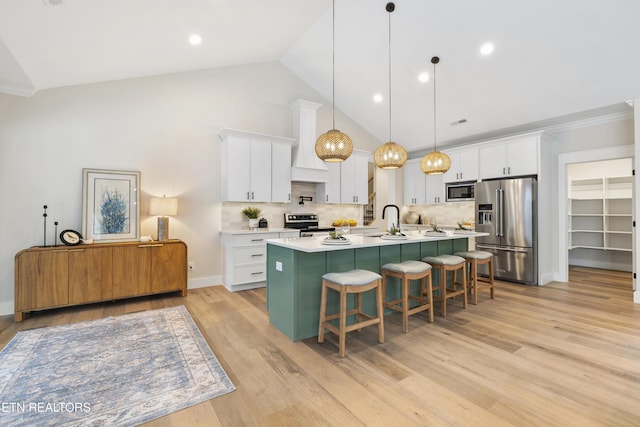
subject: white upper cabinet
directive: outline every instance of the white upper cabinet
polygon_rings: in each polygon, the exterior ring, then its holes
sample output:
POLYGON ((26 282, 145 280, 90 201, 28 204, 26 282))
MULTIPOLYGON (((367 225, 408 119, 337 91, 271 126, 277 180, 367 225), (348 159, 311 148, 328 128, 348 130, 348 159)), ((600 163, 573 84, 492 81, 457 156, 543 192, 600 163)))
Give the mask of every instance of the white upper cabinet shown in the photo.
POLYGON ((436 174, 434 175, 425 175, 426 179, 425 184, 425 200, 426 204, 437 204, 445 202, 445 192, 444 187, 443 174, 436 174))
POLYGON ((403 166, 404 190, 404 205, 410 205, 425 204, 426 175, 424 173, 421 169, 420 164, 421 159, 414 160, 410 160, 403 166))
POLYGON ((222 142, 222 201, 279 202, 289 202, 290 198, 291 140, 287 138, 273 137, 249 132, 226 129, 220 135, 222 142), (271 188, 276 188, 275 194, 271 188))
POLYGON ((271 195, 271 202, 291 203, 291 144, 279 141, 272 141, 271 146, 271 195))
POLYGON ((510 138, 503 141, 490 144, 479 148, 479 178, 484 179, 521 176, 526 175, 537 175, 538 169, 539 134, 510 138))
POLYGON ((451 167, 443 176, 443 182, 445 183, 469 181, 476 181, 478 178, 478 150, 477 146, 472 148, 460 149, 445 151, 445 153, 451 158, 451 167))
POLYGON ((317 203, 341 203, 341 163, 332 162, 325 163, 329 171, 329 176, 328 181, 317 185, 317 203))
POLYGON ((354 151, 348 159, 341 163, 341 203, 346 204, 368 204, 368 155, 365 153, 359 153, 354 151))

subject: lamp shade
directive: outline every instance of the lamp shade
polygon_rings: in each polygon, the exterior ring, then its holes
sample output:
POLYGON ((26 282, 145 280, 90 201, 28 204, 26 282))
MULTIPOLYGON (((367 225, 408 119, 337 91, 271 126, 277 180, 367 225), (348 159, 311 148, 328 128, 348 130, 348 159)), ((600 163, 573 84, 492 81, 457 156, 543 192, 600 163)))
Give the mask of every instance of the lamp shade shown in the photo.
POLYGON ((176 216, 178 209, 178 199, 174 197, 170 198, 164 197, 153 197, 150 199, 149 212, 150 215, 173 216, 176 216))
POLYGON ((407 162, 407 152, 402 146, 394 142, 390 141, 377 148, 374 154, 374 161, 377 167, 383 169, 396 169, 401 167, 407 162))
POLYGON ((337 129, 332 129, 319 136, 315 144, 315 150, 317 157, 326 162, 341 162, 347 159, 352 154, 353 148, 353 144, 350 137, 337 129))
POLYGON ((426 174, 442 174, 448 171, 451 165, 451 161, 448 155, 444 153, 437 151, 432 151, 423 157, 421 161, 421 167, 422 171, 426 174))

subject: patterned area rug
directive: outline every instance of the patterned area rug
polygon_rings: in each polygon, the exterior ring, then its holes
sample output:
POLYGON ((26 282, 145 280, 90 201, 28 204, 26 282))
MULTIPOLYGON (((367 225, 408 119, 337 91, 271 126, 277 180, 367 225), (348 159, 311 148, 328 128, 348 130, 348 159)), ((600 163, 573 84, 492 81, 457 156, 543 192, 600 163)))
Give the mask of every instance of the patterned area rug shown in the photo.
POLYGON ((193 321, 185 307, 180 306, 61 326, 57 326, 19 332, 0 353, 0 425, 23 426, 64 426, 68 425, 115 426, 133 426, 233 391, 234 387, 193 321))

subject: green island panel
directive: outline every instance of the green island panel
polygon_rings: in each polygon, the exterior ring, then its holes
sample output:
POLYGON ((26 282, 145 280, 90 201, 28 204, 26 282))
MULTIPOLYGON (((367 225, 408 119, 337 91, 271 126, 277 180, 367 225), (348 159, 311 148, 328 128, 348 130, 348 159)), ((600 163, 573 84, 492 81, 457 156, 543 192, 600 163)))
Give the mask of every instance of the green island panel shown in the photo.
POLYGON ((297 320, 291 340, 295 341, 315 336, 317 336, 319 323, 320 303, 322 280, 322 275, 329 271, 327 267, 327 252, 314 253, 296 252, 295 253, 295 259, 298 266, 295 273, 295 285, 296 293, 295 297, 296 309, 294 315, 297 320))
POLYGON ((266 291, 267 303, 267 309, 269 313, 270 323, 287 335, 290 339, 294 340, 294 330, 297 320, 294 315, 295 299, 294 270, 297 270, 297 265, 294 261, 294 250, 283 248, 279 246, 267 245, 267 287, 266 291), (282 263, 282 271, 278 271, 276 268, 276 262, 282 263))

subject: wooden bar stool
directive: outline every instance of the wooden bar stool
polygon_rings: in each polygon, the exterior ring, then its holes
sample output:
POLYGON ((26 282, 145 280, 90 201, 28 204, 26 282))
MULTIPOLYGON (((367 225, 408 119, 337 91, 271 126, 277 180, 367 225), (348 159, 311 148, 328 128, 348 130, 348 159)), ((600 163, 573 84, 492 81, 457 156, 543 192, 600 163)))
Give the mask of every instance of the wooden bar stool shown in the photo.
POLYGON ((459 295, 463 295, 463 307, 467 309, 467 293, 466 264, 465 259, 459 256, 451 255, 441 255, 432 257, 426 257, 421 260, 431 265, 434 270, 440 271, 440 282, 437 286, 433 285, 433 291, 439 290, 442 303, 442 315, 446 317, 446 307, 447 299, 455 297, 459 295), (452 271, 452 279, 451 286, 447 287, 447 271, 452 271), (462 282, 457 284, 457 274, 458 270, 462 270, 462 282))
POLYGON ((494 280, 493 257, 491 253, 484 251, 479 251, 476 250, 472 251, 458 252, 454 254, 463 258, 470 265, 469 274, 469 289, 473 293, 474 303, 476 306, 478 302, 478 291, 481 289, 489 288, 491 299, 494 299, 494 280), (482 265, 488 263, 489 279, 478 279, 478 265, 482 265))
POLYGON ((370 271, 357 269, 348 272, 338 273, 327 273, 322 276, 322 284, 318 342, 324 343, 325 328, 339 336, 339 357, 345 357, 345 347, 346 333, 371 325, 378 324, 378 343, 384 343, 383 295, 380 275, 370 271), (362 311, 362 304, 361 297, 363 293, 375 289, 376 295, 377 318, 362 311), (339 312, 330 315, 326 314, 328 289, 332 289, 340 294, 340 304, 339 312), (356 309, 347 310, 347 294, 356 294, 356 309), (356 322, 350 325, 346 325, 347 316, 356 315, 356 322), (339 327, 337 328, 328 321, 339 318, 339 327))
POLYGON ((433 297, 432 288, 431 265, 418 261, 406 261, 401 263, 390 263, 383 265, 381 269, 382 279, 382 289, 383 299, 386 295, 387 281, 388 277, 396 277, 401 279, 401 298, 392 301, 384 302, 384 306, 402 313, 402 333, 408 333, 408 316, 427 310, 429 310, 429 322, 434 322, 433 308, 433 297), (410 293, 410 280, 420 280, 420 293, 416 296, 410 293), (411 309, 410 305, 410 300, 420 303, 411 309), (427 295, 426 299, 423 295, 427 295))

